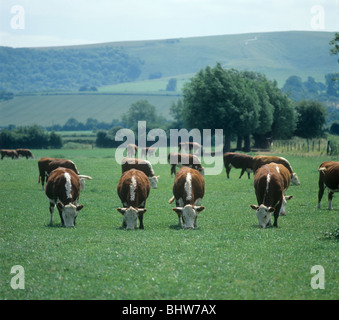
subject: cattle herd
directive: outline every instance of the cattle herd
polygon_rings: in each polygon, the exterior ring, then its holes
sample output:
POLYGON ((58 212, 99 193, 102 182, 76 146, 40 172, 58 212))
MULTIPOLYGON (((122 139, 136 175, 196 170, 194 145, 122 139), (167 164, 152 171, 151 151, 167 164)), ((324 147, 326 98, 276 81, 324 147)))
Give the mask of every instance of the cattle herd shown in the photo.
MULTIPOLYGON (((265 228, 272 225, 272 214, 274 218, 273 226, 278 227, 277 221, 280 215, 286 215, 286 203, 294 196, 287 196, 286 192, 290 184, 300 185, 298 177, 287 160, 281 157, 273 156, 251 156, 243 153, 227 152, 224 155, 224 163, 227 179, 232 168, 241 169, 240 179, 246 170, 249 179, 251 171, 254 175, 254 188, 257 201, 257 205, 249 206, 256 211, 259 228, 265 228)), ((198 157, 194 154, 194 150, 202 151, 202 146, 195 143, 179 144, 179 152, 186 147, 188 153, 170 153, 167 158, 171 168, 171 176, 175 175, 173 187, 173 197, 168 201, 171 205, 175 200, 175 207, 171 209, 178 214, 178 225, 185 229, 196 229, 198 214, 206 208, 201 205, 205 190, 204 170, 198 157), (177 165, 181 169, 176 172, 177 165)), ((74 227, 76 218, 83 205, 79 205, 80 191, 84 189, 86 180, 92 180, 90 176, 80 174, 73 160, 49 158, 44 157, 38 161, 39 179, 49 201, 50 226, 53 222, 53 213, 56 205, 58 209, 62 226, 69 227, 74 227), (44 182, 47 177, 46 188, 44 182)), ((138 147, 135 145, 127 145, 127 157, 123 159, 121 164, 122 174, 117 186, 117 193, 123 206, 117 209, 123 216, 122 227, 128 230, 137 228, 144 229, 143 216, 146 211, 146 203, 151 188, 156 189, 160 176, 155 176, 151 161, 135 158, 138 147)), ((334 192, 339 192, 339 162, 331 161, 325 161, 318 167, 319 175, 318 209, 320 207, 325 188, 328 188, 328 209, 332 210, 332 201, 334 192)), ((32 152, 27 149, 18 149, 14 150, 1 150, 1 159, 7 156, 13 159, 22 156, 29 158, 34 158, 32 152)), ((145 148, 141 151, 143 157, 154 155, 156 151, 152 148, 145 148)))

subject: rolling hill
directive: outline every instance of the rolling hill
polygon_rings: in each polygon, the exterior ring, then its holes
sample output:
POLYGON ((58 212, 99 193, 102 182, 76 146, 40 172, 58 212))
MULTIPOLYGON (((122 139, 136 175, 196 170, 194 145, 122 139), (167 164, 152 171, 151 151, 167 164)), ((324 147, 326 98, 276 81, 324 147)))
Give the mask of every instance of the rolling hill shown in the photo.
POLYGON ((270 80, 276 80, 281 88, 289 76, 296 75, 306 80, 309 75, 317 81, 324 82, 325 74, 336 72, 338 68, 337 57, 329 55, 329 41, 335 36, 331 32, 274 32, 268 33, 244 34, 146 41, 116 42, 81 46, 21 49, 0 47, 0 89, 17 93, 12 100, 0 102, 0 127, 13 125, 40 124, 46 126, 54 124, 63 124, 71 117, 77 117, 81 122, 90 117, 108 122, 126 112, 130 105, 140 99, 147 99, 152 104, 156 106, 159 113, 167 117, 169 106, 179 98, 183 84, 198 71, 208 65, 213 66, 219 61, 225 68, 263 72, 270 80), (177 92, 170 96, 166 89, 166 84, 171 77, 178 80, 177 92), (81 84, 98 87, 98 92, 91 94, 79 94, 78 89, 81 84))

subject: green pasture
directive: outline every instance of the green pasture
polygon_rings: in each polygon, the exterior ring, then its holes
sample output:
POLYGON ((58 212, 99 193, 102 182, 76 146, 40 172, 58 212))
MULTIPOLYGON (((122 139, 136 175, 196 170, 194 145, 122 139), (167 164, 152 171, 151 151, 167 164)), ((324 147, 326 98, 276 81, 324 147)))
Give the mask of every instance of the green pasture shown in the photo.
POLYGON ((228 181, 224 170, 218 176, 205 176, 206 192, 202 203, 207 209, 198 217, 198 230, 183 230, 177 227, 177 217, 168 201, 172 195, 172 183, 169 164, 154 164, 155 173, 160 176, 158 189, 152 189, 146 205, 147 211, 144 217, 144 230, 126 231, 121 228, 122 217, 115 209, 121 205, 115 189, 121 174, 120 165, 116 163, 113 149, 74 150, 58 150, 34 150, 35 159, 12 160, 7 158, 0 162, 0 299, 176 299, 339 299, 338 240, 326 237, 324 233, 333 231, 338 224, 339 208, 339 196, 335 194, 332 211, 327 210, 327 195, 324 196, 321 210, 316 209, 317 199, 317 166, 328 158, 286 155, 300 179, 301 186, 290 186, 286 194, 295 196, 287 205, 287 216, 278 218, 278 228, 258 229, 256 214, 248 205, 256 203, 252 175, 249 181, 245 175, 239 180, 240 171, 233 168, 228 181), (73 159, 81 174, 91 175, 94 180, 86 182, 86 189, 82 191, 79 202, 85 206, 79 214, 76 227, 72 229, 61 228, 57 210, 54 215, 54 226, 49 226, 48 200, 38 183, 38 173, 37 160, 43 156, 73 159), (312 289, 311 284, 312 277, 311 268, 316 265, 322 265, 325 271, 325 289, 312 289), (24 268, 25 288, 14 290, 11 286, 11 268, 17 264, 24 268))

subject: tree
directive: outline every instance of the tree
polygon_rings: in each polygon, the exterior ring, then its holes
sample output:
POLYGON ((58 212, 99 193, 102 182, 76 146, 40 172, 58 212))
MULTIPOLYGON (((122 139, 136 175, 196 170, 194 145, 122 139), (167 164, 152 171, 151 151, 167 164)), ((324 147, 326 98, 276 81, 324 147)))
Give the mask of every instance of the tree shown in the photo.
MULTIPOLYGON (((330 41, 330 45, 333 46, 330 50, 331 54, 335 55, 339 54, 339 33, 335 33, 335 38, 330 41)), ((338 62, 339 64, 339 60, 338 58, 338 62)))
POLYGON ((295 133, 297 136, 305 138, 316 138, 324 136, 324 126, 326 122, 326 110, 320 102, 303 100, 297 104, 296 109, 298 114, 297 127, 295 133))

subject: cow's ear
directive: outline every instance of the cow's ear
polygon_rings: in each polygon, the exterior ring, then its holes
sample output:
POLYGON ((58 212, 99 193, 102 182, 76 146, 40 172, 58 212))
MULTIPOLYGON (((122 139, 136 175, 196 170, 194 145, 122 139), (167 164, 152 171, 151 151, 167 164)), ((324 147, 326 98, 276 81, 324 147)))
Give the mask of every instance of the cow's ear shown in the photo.
POLYGON ((80 205, 76 207, 76 211, 79 211, 83 209, 84 205, 80 205))
POLYGON ((64 206, 60 201, 59 203, 58 201, 57 206, 59 210, 63 210, 64 206))
POLYGON ((254 205, 250 205, 251 208, 255 210, 258 210, 259 206, 254 205))
POLYGON ((117 211, 123 215, 124 215, 125 211, 126 213, 126 208, 117 208, 117 211))
POLYGON ((205 208, 204 206, 194 206, 195 211, 200 212, 201 212, 206 209, 205 208))
POLYGON ((176 207, 171 209, 177 213, 177 214, 181 214, 183 209, 182 207, 176 207))
POLYGON ((275 212, 275 208, 271 207, 269 207, 268 210, 268 212, 272 212, 271 213, 275 212))
POLYGON ((289 196, 285 196, 285 200, 289 200, 293 198, 293 195, 289 196))
POLYGON ((145 208, 139 208, 138 211, 139 214, 143 214, 148 210, 145 208))

